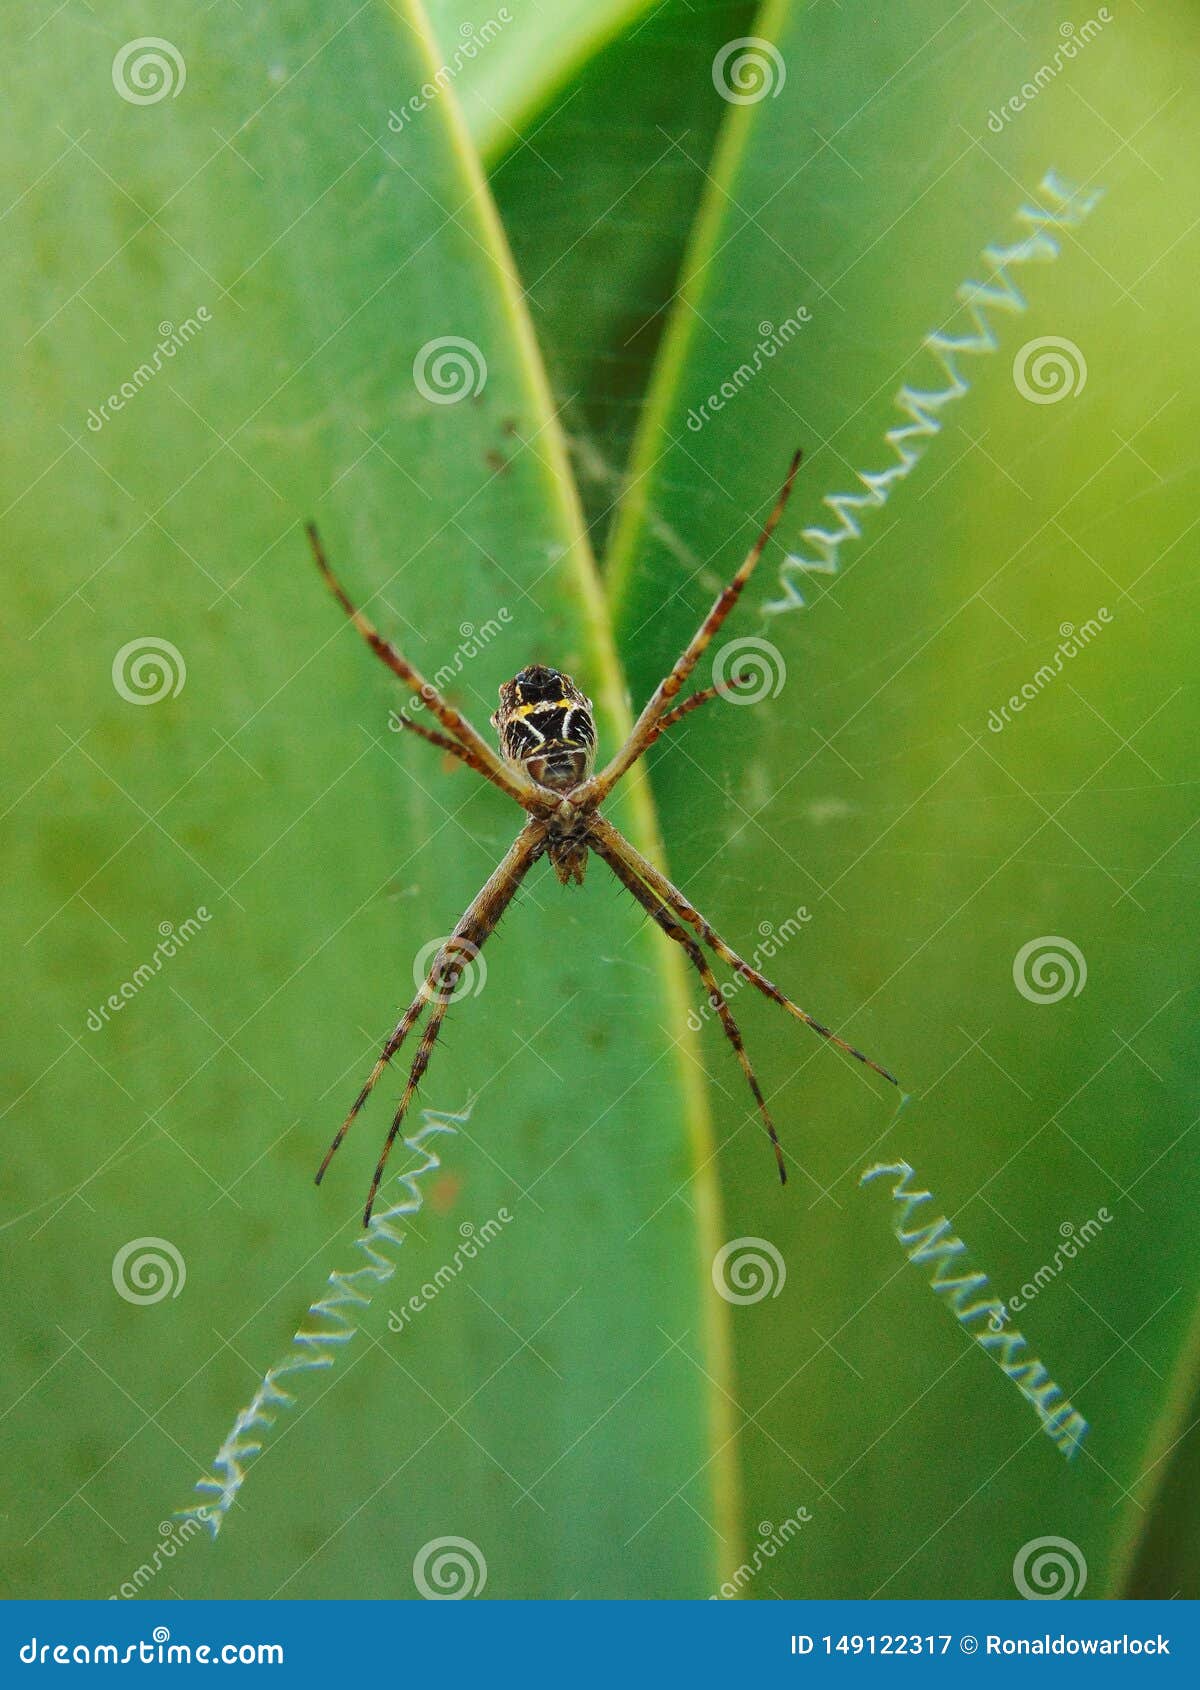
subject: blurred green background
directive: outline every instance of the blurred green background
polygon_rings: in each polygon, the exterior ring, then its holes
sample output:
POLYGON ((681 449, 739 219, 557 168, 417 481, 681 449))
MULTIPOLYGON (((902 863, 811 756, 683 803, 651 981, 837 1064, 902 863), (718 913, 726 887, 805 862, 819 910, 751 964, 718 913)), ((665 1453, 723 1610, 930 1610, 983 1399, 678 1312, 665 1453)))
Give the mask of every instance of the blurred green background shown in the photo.
POLYGON ((370 1110, 317 1192, 311 1171, 411 986, 413 956, 449 929, 516 831, 508 802, 388 728, 400 696, 313 579, 300 525, 314 515, 351 593, 483 726, 501 680, 532 659, 567 668, 594 694, 611 744, 742 556, 797 444, 808 454, 788 517, 725 637, 765 639, 777 691, 752 709, 715 704, 663 738, 613 814, 744 953, 783 933, 767 972, 901 1076, 908 1107, 762 1001, 734 1000, 794 1171, 783 1191, 720 1035, 688 1027, 698 990, 599 863, 571 892, 539 873, 488 948, 483 989, 452 1009, 422 1099, 471 1118, 442 1154, 388 1282, 331 1372, 302 1376, 218 1539, 190 1538, 140 1589, 155 1596, 418 1596, 413 1560, 447 1535, 477 1546, 489 1596, 706 1596, 734 1577, 744 1596, 1014 1596, 1021 1549, 1048 1534, 1076 1545, 1090 1594, 1196 1595, 1196 1149, 1195 460, 1196 7, 917 3, 864 18, 833 4, 432 5, 110 6, 103 14, 22 0, 2 24, 18 90, 3 117, 9 183, 4 441, 11 733, 5 738, 6 1138, 3 1440, 13 1483, 2 1526, 11 1594, 108 1596, 143 1566, 331 1271, 357 1266, 356 1222, 387 1110, 370 1110), (831 575, 806 575, 803 607, 772 615, 784 559, 864 472, 889 468, 898 388, 944 385, 923 337, 971 332, 957 291, 1026 231, 1016 217, 1050 169, 1103 196, 1057 254, 1012 269, 1022 306, 988 312, 997 350, 959 360, 966 390, 831 575), (858 1187, 865 1165, 903 1157, 1007 1300, 1103 1209, 1111 1218, 1015 1320, 1091 1427, 1068 1466, 1017 1392, 904 1260, 885 1186, 858 1187), (776 1295, 727 1302, 710 1272, 718 1248, 740 1238, 772 1246, 776 1295), (1057 935, 1078 949, 1077 993, 1042 1002, 1013 979, 1021 948, 1057 935), (142 1305, 119 1294, 113 1259, 144 1238, 171 1243, 176 1293, 142 1305), (387 1318, 503 1207, 514 1220, 401 1334, 387 1318), (997 733, 988 719, 1103 607, 1103 631, 997 733), (210 919, 96 1031, 88 1016, 201 907, 210 919), (189 317, 202 325, 120 412, 87 419, 189 317), (132 703, 126 646, 149 637, 166 656, 170 696, 132 703), (1068 343, 1060 391, 1021 391, 1041 338, 1068 343), (431 393, 432 343, 455 337, 466 394, 431 393), (750 379, 734 375, 803 306, 804 326, 750 379), (770 1557, 754 1552, 802 1508, 811 1517, 770 1557), (700 428, 687 419, 725 381, 734 393, 700 428), (129 80, 149 51, 166 82, 129 80))

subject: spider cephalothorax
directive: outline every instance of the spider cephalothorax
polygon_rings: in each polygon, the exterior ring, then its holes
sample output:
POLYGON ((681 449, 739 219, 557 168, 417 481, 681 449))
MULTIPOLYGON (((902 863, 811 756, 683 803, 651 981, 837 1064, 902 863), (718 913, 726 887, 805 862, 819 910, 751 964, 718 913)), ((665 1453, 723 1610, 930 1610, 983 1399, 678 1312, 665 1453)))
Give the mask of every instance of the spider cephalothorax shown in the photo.
POLYGON ((734 1019, 700 943, 787 1012, 894 1084, 892 1075, 805 1012, 727 944, 680 891, 600 814, 600 805, 616 783, 663 732, 701 704, 737 689, 739 677, 724 685, 712 685, 673 703, 750 577, 783 512, 800 459, 797 452, 768 520, 744 561, 668 675, 660 683, 609 764, 594 774, 595 731, 591 703, 568 676, 542 665, 529 666, 500 688, 501 705, 491 719, 499 734, 502 758, 352 603, 329 569, 313 526, 308 529, 316 561, 343 609, 386 665, 425 702, 446 731, 441 734, 400 714, 401 725, 463 762, 514 799, 528 816, 512 847, 437 952, 418 993, 399 1020, 321 1164, 317 1183, 386 1067, 428 1005, 430 1013, 377 1166, 363 1217, 367 1225, 389 1154, 422 1076, 461 973, 491 934, 532 865, 548 856, 561 882, 582 882, 589 852, 594 851, 668 937, 679 944, 698 973, 712 1009, 736 1055, 774 1149, 781 1181, 787 1177, 778 1137, 734 1019))

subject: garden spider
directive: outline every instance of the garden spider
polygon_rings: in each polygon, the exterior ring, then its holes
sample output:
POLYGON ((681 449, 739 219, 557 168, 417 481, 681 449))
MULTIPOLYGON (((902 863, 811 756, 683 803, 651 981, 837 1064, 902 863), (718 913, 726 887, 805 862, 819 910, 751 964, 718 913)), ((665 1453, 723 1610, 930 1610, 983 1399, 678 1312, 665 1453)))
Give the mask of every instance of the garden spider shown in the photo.
POLYGON ((329 567, 314 525, 307 528, 317 566, 343 609, 377 655, 428 705, 447 733, 433 731, 400 714, 402 726, 454 756, 513 798, 528 814, 516 840, 437 953, 420 990, 388 1038, 366 1082, 333 1139, 316 1176, 317 1184, 387 1066, 428 1005, 430 1013, 374 1174, 363 1217, 367 1226, 390 1152, 428 1063, 449 1003, 463 971, 488 939, 533 863, 547 855, 562 885, 583 882, 589 851, 594 851, 663 931, 686 952, 737 1057, 774 1150, 781 1182, 787 1179, 780 1141, 735 1021, 694 933, 730 968, 797 1019, 895 1085, 894 1076, 801 1009, 739 955, 713 929, 684 895, 600 814, 600 805, 621 777, 664 731, 711 698, 728 694, 740 678, 726 686, 710 685, 668 709, 740 596, 783 513, 802 454, 797 452, 761 533, 669 674, 661 681, 613 759, 595 774, 595 732, 591 703, 569 677, 541 665, 530 666, 499 688, 501 704, 491 719, 499 738, 501 757, 353 604, 329 567))

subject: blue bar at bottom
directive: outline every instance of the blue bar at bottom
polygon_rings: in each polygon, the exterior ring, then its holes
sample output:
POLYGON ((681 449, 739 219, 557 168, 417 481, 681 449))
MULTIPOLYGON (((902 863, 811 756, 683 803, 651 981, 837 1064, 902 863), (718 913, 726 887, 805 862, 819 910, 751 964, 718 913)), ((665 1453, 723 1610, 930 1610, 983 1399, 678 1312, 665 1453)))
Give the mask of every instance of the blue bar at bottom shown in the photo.
POLYGON ((332 1685, 383 1666, 396 1681, 443 1682, 465 1671, 517 1673, 527 1685, 660 1685, 665 1668, 704 1685, 735 1682, 853 1683, 867 1676, 889 1682, 1008 1677, 1032 1670, 1054 1674, 1055 1682, 1114 1673, 1165 1682, 1184 1676, 1198 1683, 1200 1623, 1195 1602, 1068 1601, 684 1602, 197 1602, 14 1601, 0 1606, 0 1684, 70 1681, 73 1668, 83 1682, 120 1675, 182 1679, 215 1665, 235 1674, 267 1675, 277 1685, 332 1685))

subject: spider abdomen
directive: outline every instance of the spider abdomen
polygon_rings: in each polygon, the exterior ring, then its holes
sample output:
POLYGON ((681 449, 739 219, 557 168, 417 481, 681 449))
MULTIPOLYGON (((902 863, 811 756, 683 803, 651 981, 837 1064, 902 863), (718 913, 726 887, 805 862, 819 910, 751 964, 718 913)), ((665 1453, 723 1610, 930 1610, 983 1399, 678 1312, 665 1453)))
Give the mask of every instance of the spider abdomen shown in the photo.
POLYGON ((534 664, 500 687, 500 706, 492 718, 505 759, 525 770, 538 784, 556 791, 569 791, 591 776, 595 757, 595 730, 591 702, 567 675, 548 667, 534 664))

